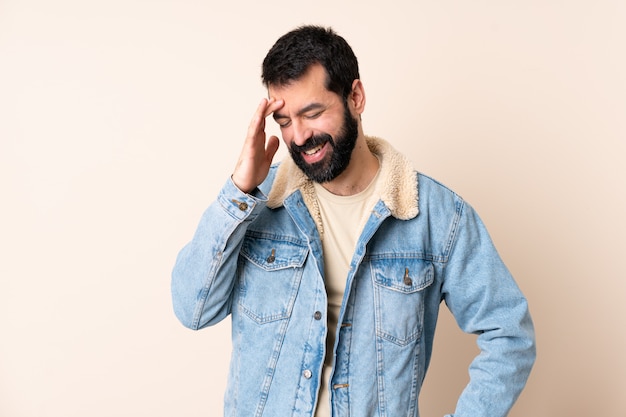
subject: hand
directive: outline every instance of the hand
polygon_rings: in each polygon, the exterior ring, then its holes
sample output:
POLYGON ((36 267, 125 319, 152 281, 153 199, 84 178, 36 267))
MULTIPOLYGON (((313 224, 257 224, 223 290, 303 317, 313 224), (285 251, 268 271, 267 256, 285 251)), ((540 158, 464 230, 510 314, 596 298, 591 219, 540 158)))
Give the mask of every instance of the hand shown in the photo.
POLYGON ((279 140, 275 135, 266 140, 265 125, 265 118, 284 105, 284 100, 277 100, 272 99, 268 100, 264 98, 259 105, 249 126, 246 138, 238 162, 232 175, 232 179, 236 186, 242 191, 246 193, 250 193, 266 178, 274 156, 279 146, 279 140))

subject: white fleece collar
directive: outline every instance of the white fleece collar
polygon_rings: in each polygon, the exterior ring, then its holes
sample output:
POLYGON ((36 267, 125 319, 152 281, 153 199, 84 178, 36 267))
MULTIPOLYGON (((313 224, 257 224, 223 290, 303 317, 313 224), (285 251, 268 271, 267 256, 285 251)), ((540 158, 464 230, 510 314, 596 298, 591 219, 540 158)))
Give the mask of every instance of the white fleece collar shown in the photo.
MULTIPOLYGON (((389 143, 382 139, 374 137, 366 137, 366 141, 371 152, 378 156, 381 163, 378 186, 376 192, 395 218, 406 220, 413 218, 418 215, 418 190, 417 175, 407 158, 394 149, 389 143)), ((284 199, 298 189, 300 189, 305 203, 320 228, 321 218, 313 184, 311 180, 296 166, 291 157, 287 156, 281 163, 277 171, 276 176, 268 196, 268 207, 275 208, 282 206, 284 199)))

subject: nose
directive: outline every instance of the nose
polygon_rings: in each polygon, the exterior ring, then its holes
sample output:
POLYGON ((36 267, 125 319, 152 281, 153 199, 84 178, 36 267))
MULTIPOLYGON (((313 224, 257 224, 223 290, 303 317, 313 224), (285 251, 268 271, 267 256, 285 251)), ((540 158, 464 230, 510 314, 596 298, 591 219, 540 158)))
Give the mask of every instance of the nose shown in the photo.
POLYGON ((293 142, 298 146, 304 145, 308 139, 312 136, 312 130, 303 123, 298 121, 296 122, 292 121, 293 142))

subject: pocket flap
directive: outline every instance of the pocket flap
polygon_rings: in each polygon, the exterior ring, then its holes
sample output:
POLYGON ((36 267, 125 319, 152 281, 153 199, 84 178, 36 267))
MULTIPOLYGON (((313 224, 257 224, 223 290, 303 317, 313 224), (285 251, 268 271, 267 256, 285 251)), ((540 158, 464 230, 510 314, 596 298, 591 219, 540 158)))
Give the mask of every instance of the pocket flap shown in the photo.
POLYGON ((260 267, 268 271, 277 270, 287 268, 301 267, 304 263, 308 252, 308 246, 303 242, 298 240, 278 237, 274 236, 248 236, 244 241, 241 250, 241 254, 251 262, 260 267))
POLYGON ((399 258, 392 259, 382 259, 371 263, 374 271, 374 278, 376 284, 398 292, 409 293, 420 291, 432 284, 434 277, 434 268, 431 262, 419 259, 399 258))

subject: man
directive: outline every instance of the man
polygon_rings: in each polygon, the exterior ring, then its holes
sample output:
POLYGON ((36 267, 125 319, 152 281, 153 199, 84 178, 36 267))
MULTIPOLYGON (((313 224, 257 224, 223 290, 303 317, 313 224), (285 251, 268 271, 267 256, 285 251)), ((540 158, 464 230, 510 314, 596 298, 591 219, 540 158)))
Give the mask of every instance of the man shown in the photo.
POLYGON ((225 416, 330 416, 381 417, 418 416, 418 396, 430 359, 439 306, 443 299, 465 332, 476 334, 481 352, 470 365, 470 382, 459 399, 454 417, 505 417, 524 386, 535 358, 534 333, 525 299, 499 257, 481 221, 469 205, 457 195, 430 178, 414 171, 409 162, 382 139, 364 136, 361 123, 366 98, 356 58, 345 40, 329 29, 306 25, 282 36, 270 50, 263 63, 262 76, 270 97, 260 103, 250 124, 238 163, 214 202, 204 214, 192 241, 180 252, 173 272, 172 289, 175 312, 183 324, 195 330, 209 326, 232 314, 232 358, 225 402, 225 416), (277 123, 291 155, 279 164, 271 165, 280 140, 265 135, 265 118, 271 114, 277 123))

